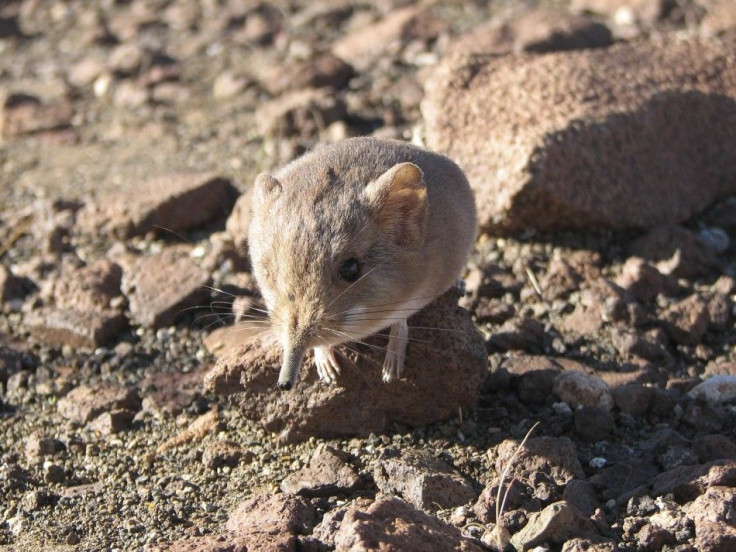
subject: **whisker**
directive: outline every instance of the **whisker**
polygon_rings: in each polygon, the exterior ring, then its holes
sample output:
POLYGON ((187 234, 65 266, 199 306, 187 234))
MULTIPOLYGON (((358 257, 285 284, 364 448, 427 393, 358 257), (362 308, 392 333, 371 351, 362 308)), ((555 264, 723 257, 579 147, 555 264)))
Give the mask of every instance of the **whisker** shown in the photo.
POLYGON ((366 277, 378 268, 380 264, 375 266, 367 272, 359 277, 359 278, 334 298, 325 308, 327 310, 333 304, 343 295, 364 279, 366 277))

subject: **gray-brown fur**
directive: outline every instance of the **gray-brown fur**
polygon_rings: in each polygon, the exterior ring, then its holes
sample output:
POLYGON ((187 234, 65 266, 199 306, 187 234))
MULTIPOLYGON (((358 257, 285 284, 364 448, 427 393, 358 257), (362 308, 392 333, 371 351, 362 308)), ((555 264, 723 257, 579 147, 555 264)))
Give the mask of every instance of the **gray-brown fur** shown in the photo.
MULTIPOLYGON (((327 353, 338 343, 357 340, 403 321, 450 287, 459 276, 476 234, 475 204, 464 174, 450 159, 402 142, 358 137, 319 149, 290 163, 272 177, 263 174, 257 178, 249 240, 254 272, 266 301, 273 328, 284 349, 285 360, 279 384, 287 388, 292 385, 304 351, 319 346, 327 353), (351 284, 338 274, 343 263, 352 257, 360 261, 361 279, 351 284)), ((322 379, 333 380, 339 368, 336 362, 317 361, 322 379)), ((403 365, 403 341, 399 365, 384 373, 385 380, 399 375, 403 365)))

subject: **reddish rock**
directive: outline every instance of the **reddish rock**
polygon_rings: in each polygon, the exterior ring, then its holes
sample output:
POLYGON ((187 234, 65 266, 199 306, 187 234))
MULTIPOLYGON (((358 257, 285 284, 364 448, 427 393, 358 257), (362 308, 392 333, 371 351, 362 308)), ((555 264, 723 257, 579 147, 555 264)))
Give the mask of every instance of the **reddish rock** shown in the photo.
POLYGON ((657 227, 631 243, 630 250, 632 254, 654 262, 657 268, 662 274, 685 278, 692 278, 707 274, 712 268, 715 258, 712 250, 693 232, 686 228, 679 226, 666 225, 657 227))
POLYGON ((172 437, 163 443, 156 449, 156 453, 160 454, 166 451, 192 442, 201 440, 208 435, 216 434, 222 427, 217 410, 212 410, 199 416, 188 426, 178 434, 172 437))
POLYGON ((202 387, 203 377, 210 366, 204 366, 201 368, 188 373, 176 372, 162 372, 146 377, 140 382, 139 386, 144 396, 142 404, 143 410, 164 415, 177 415, 196 401, 202 399, 202 387))
POLYGON ((278 535, 273 536, 265 535, 259 535, 263 538, 257 540, 252 537, 244 537, 225 533, 220 535, 199 537, 187 537, 173 542, 152 545, 148 544, 143 547, 143 552, 251 552, 255 550, 267 552, 296 552, 296 538, 290 535, 285 537, 278 535))
POLYGON ((424 512, 433 513, 440 509, 447 509, 466 504, 475 498, 476 494, 470 482, 450 465, 428 452, 407 452, 395 458, 386 458, 377 465, 374 471, 374 480, 381 491, 387 495, 397 494, 424 512))
POLYGON ((616 543, 608 539, 601 537, 597 537, 593 538, 573 538, 566 541, 561 548, 561 552, 617 552, 619 548, 616 543))
POLYGON ((354 469, 346 460, 345 455, 328 446, 324 446, 315 451, 308 463, 304 468, 287 476, 281 483, 281 489, 286 493, 299 495, 307 497, 334 496, 350 494, 358 488, 361 482, 360 478, 354 469))
POLYGON ((736 362, 731 362, 711 361, 706 365, 703 377, 709 377, 721 375, 732 375, 736 376, 736 362))
POLYGON ((531 52, 536 53, 606 47, 612 43, 611 32, 607 27, 589 16, 572 14, 567 11, 539 7, 532 9, 523 7, 506 20, 500 21, 495 18, 472 29, 452 42, 447 53, 504 54, 515 52, 531 52))
MULTIPOLYGON (((499 485, 498 478, 492 483, 487 485, 481 493, 473 507, 473 511, 481 522, 486 523, 495 523, 496 519, 496 513, 499 485)), ((505 506, 506 511, 513 511, 521 506, 525 497, 524 494, 532 491, 529 486, 524 484, 516 478, 504 482, 504 487, 501 493, 501 502, 505 502, 505 506)))
POLYGON ((347 113, 345 102, 328 89, 316 89, 308 88, 295 90, 286 93, 270 101, 261 103, 256 114, 256 123, 260 134, 264 136, 273 136, 288 137, 293 136, 308 137, 315 136, 331 123, 344 119, 347 113))
POLYGON ((85 424, 104 413, 119 409, 124 409, 136 411, 140 408, 140 402, 134 389, 111 384, 99 384, 97 385, 82 385, 74 389, 58 401, 57 408, 60 415, 67 419, 79 424, 85 424))
POLYGON ((353 67, 341 59, 331 54, 326 53, 304 61, 300 61, 286 66, 275 67, 265 79, 264 84, 267 90, 272 94, 277 95, 289 90, 328 87, 335 89, 343 88, 354 75, 353 67))
POLYGON ((128 295, 129 307, 135 321, 141 325, 156 328, 172 324, 177 316, 184 312, 187 308, 201 304, 206 300, 208 294, 205 288, 210 279, 209 274, 197 265, 190 255, 187 247, 169 247, 159 254, 138 258, 125 270, 122 282, 122 289, 128 295))
POLYGON ((540 283, 543 293, 544 298, 548 301, 569 296, 570 293, 578 289, 583 278, 566 260, 560 257, 555 257, 550 263, 546 273, 540 283))
POLYGON ((545 334, 543 326, 537 321, 531 318, 513 318, 504 323, 501 327, 496 329, 492 334, 489 340, 489 344, 496 349, 501 351, 514 350, 519 350, 535 352, 543 347, 545 334))
POLYGON ((110 303, 113 299, 121 294, 120 288, 122 277, 122 268, 117 264, 104 259, 90 265, 74 270, 67 270, 57 279, 51 282, 50 288, 44 290, 44 296, 57 306, 65 308, 74 308, 80 310, 100 310, 110 308, 110 303))
POLYGON ((722 293, 716 293, 709 298, 708 303, 709 328, 720 331, 725 331, 733 327, 733 322, 734 302, 729 294, 722 293))
POLYGON ((672 339, 679 343, 691 345, 698 344, 707 330, 709 321, 708 304, 697 294, 688 297, 666 309, 660 316, 665 329, 672 339))
POLYGON ((736 170, 726 145, 736 143, 736 66, 722 62, 733 47, 716 41, 664 37, 650 41, 615 45, 607 49, 548 54, 544 56, 476 57, 459 54, 445 58, 426 85, 422 111, 426 121, 428 147, 449 155, 463 168, 476 194, 481 229, 495 233, 532 228, 550 230, 565 228, 643 228, 682 221, 735 190, 736 170))
POLYGON ((251 532, 255 531, 274 534, 278 533, 295 535, 311 533, 315 520, 315 509, 308 501, 301 497, 288 494, 277 494, 275 495, 257 495, 247 500, 237 507, 230 515, 225 525, 226 530, 239 535, 246 535, 251 532))
POLYGON ((30 436, 26 442, 25 451, 27 459, 31 462, 38 461, 41 457, 53 455, 64 450, 66 448, 62 442, 54 438, 42 437, 34 434, 30 436))
POLYGON ((621 458, 611 463, 595 474, 589 480, 599 492, 601 499, 605 501, 623 496, 636 489, 650 484, 653 478, 658 474, 658 470, 651 461, 633 458, 621 458))
MULTIPOLYGON (((523 481, 535 472, 541 472, 550 476, 558 486, 562 486, 574 479, 584 479, 585 476, 577 456, 573 443, 567 438, 540 437, 529 439, 521 450, 517 454, 509 471, 508 478, 516 477, 523 481)), ((519 442, 512 440, 505 440, 498 447, 498 456, 496 460, 496 471, 501 474, 519 447, 519 442)))
POLYGON ((91 350, 110 344, 122 329, 128 326, 128 322, 124 315, 119 311, 107 309, 95 311, 79 311, 72 309, 49 307, 41 307, 30 312, 24 318, 23 325, 36 340, 61 347, 65 345, 75 348, 91 350))
POLYGON ((205 379, 205 387, 212 392, 223 395, 233 395, 244 415, 260 422, 269 430, 282 432, 282 438, 288 440, 303 440, 312 435, 327 437, 368 434, 386 430, 392 422, 419 426, 456 415, 458 408, 469 408, 475 403, 486 374, 487 356, 482 338, 465 311, 457 307, 454 291, 449 293, 409 319, 409 342, 405 371, 399 380, 386 384, 381 381, 382 349, 386 342, 385 334, 366 339, 367 345, 354 344, 339 349, 344 357, 341 374, 336 385, 320 384, 310 358, 303 365, 293 392, 279 392, 275 385, 280 364, 281 350, 270 342, 256 339, 222 357, 205 379))
POLYGON ((563 493, 563 498, 570 504, 574 506, 586 516, 591 516, 600 507, 600 503, 596 495, 595 488, 589 481, 585 480, 573 479, 566 484, 563 493))
POLYGON ((672 531, 652 523, 647 523, 637 534, 638 543, 642 550, 654 552, 662 550, 663 546, 676 544, 677 540, 672 531))
POLYGON ((135 415, 134 411, 127 409, 116 409, 104 412, 91 421, 89 425, 90 428, 104 435, 113 435, 125 430, 129 429, 135 415))
POLYGON ((616 280, 616 284, 629 292, 636 299, 640 301, 650 301, 661 294, 670 295, 675 293, 679 288, 677 280, 674 277, 662 274, 657 268, 651 265, 641 258, 637 257, 630 257, 623 266, 621 276, 616 280))
POLYGON ((189 174, 171 173, 146 181, 131 183, 118 191, 102 194, 85 206, 80 213, 79 224, 89 233, 107 233, 123 238, 146 234, 151 231, 168 235, 198 227, 218 217, 226 215, 235 200, 234 189, 228 179, 210 174, 189 174))
POLYGON ((652 495, 656 497, 672 493, 677 501, 681 503, 693 500, 704 492, 707 488, 715 486, 736 486, 736 461, 730 460, 720 460, 693 466, 680 466, 667 471, 655 477, 652 483, 652 495))
POLYGON ((253 454, 232 443, 225 441, 216 441, 205 448, 202 455, 202 464, 209 469, 216 469, 223 466, 236 467, 245 457, 246 461, 252 460, 253 454))
POLYGON ((714 486, 709 488, 688 507, 688 516, 693 520, 695 527, 696 543, 699 552, 729 552, 736 549, 736 498, 736 491, 733 487, 714 486))
POLYGON ((614 404, 610 389, 599 377, 582 372, 574 371, 567 371, 556 376, 552 391, 564 402, 566 402, 573 410, 579 406, 593 406, 602 408, 606 410, 611 410, 614 404))
POLYGON ((25 94, 8 94, 0 91, 0 139, 11 139, 24 135, 38 133, 68 127, 71 123, 74 112, 71 102, 66 99, 60 99, 44 104, 39 98, 25 94))
POLYGON ((700 27, 704 34, 711 35, 725 34, 736 29, 736 6, 730 0, 707 0, 705 3, 706 13, 701 22, 700 27))
POLYGON ((496 299, 489 299, 485 297, 480 297, 472 311, 474 313, 476 320, 480 323, 502 324, 516 315, 516 312, 513 306, 496 299))
POLYGON ((559 501, 548 506, 540 512, 532 514, 524 528, 513 536, 511 540, 512 545, 519 551, 526 551, 544 543, 562 544, 572 537, 598 536, 598 532, 592 522, 574 506, 565 501, 559 501))
POLYGON ((615 424, 610 409, 593 406, 580 406, 574 410, 573 420, 576 433, 584 440, 588 442, 598 442, 607 438, 610 433, 613 429, 615 424))
POLYGON ((338 530, 334 537, 336 551, 365 552, 379 550, 386 552, 480 552, 481 548, 462 536, 458 529, 416 509, 407 503, 397 498, 391 498, 376 501, 366 509, 351 508, 346 512, 338 530))

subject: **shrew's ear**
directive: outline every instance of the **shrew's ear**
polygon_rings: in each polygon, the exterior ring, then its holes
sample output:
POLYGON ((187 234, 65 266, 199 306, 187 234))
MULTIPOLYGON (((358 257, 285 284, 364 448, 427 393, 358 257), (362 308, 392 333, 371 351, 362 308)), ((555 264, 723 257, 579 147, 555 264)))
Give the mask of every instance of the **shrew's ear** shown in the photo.
POLYGON ((413 247, 418 247, 423 243, 425 231, 427 211, 427 189, 423 179, 422 170, 413 163, 402 163, 396 165, 367 186, 364 193, 369 203, 374 208, 374 216, 380 228, 398 244, 413 247))
POLYGON ((261 173, 256 178, 254 184, 254 191, 252 199, 252 205, 254 209, 258 208, 271 201, 280 195, 282 188, 281 183, 275 178, 269 174, 265 173, 261 173))

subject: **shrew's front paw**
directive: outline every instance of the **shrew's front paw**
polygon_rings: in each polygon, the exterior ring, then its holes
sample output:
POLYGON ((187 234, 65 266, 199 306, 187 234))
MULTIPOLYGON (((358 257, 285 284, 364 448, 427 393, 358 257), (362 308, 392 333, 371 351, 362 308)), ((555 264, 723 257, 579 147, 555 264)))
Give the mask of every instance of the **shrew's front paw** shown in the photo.
POLYGON ((404 369, 406 350, 408 339, 408 326, 405 319, 391 326, 387 348, 387 352, 384 361, 382 373, 382 380, 385 382, 390 382, 400 377, 404 369))
POLYGON ((336 382, 341 370, 340 365, 333 347, 328 346, 326 347, 314 347, 314 359, 318 374, 320 380, 326 383, 331 384, 336 382))

